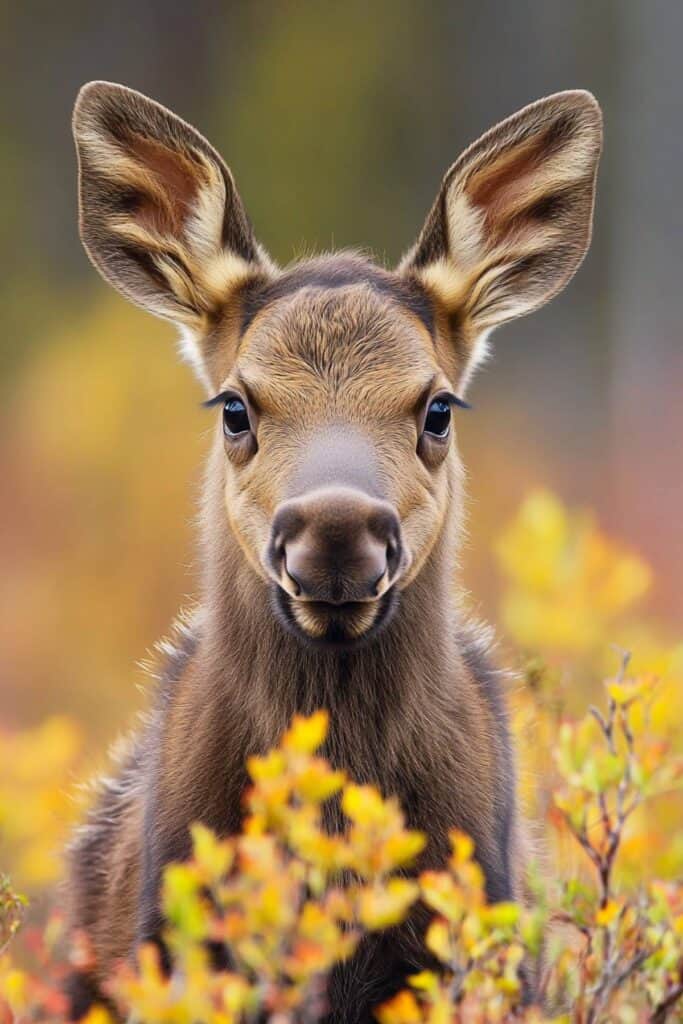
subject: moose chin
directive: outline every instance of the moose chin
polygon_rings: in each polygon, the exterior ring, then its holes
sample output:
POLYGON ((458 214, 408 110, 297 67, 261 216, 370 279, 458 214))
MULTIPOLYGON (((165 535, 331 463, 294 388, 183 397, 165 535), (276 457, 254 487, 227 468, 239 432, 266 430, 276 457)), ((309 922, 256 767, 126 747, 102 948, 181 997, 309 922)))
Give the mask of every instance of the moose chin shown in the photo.
MULTIPOLYGON (((492 329, 541 306, 564 287, 580 265, 589 244, 602 129, 600 110, 590 93, 570 90, 535 102, 483 134, 448 170, 416 242, 391 271, 354 252, 329 253, 280 269, 256 240, 231 173, 219 154, 197 131, 162 106, 120 85, 96 82, 83 87, 75 106, 74 129, 80 172, 80 228, 85 249, 102 276, 132 302, 180 327, 183 349, 204 389, 213 435, 202 498, 199 587, 195 605, 181 617, 148 717, 134 735, 70 847, 67 889, 70 927, 87 935, 94 952, 92 972, 75 974, 69 985, 76 1017, 98 999, 112 966, 147 941, 161 941, 160 881, 165 864, 191 855, 190 825, 199 820, 222 836, 240 831, 247 758, 274 746, 294 715, 326 707, 331 722, 324 756, 351 776, 399 798, 411 826, 429 836, 417 870, 442 865, 453 827, 472 835, 490 900, 520 899, 523 891, 524 840, 515 805, 515 769, 500 673, 491 660, 489 632, 467 618, 458 569, 465 494, 455 431, 472 373, 485 356, 492 329)), ((329 979, 329 1021, 370 1022, 373 1007, 392 994, 423 961, 417 920, 370 939, 329 979)), ((341 810, 330 809, 329 828, 342 828, 341 810)))
POLYGON ((331 605, 319 602, 309 602, 302 607, 297 607, 283 589, 274 587, 271 594, 275 614, 285 628, 304 643, 320 650, 349 651, 366 644, 377 636, 390 622, 398 604, 398 592, 394 589, 387 592, 372 606, 362 602, 345 602, 338 605, 331 605))

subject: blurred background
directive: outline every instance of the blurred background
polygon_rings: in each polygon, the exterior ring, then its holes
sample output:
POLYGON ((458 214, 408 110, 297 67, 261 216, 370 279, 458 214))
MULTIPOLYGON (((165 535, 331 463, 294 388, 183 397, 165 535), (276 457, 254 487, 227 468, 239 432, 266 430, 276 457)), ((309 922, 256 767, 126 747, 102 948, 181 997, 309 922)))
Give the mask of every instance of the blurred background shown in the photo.
POLYGON ((198 407, 203 393, 176 357, 174 331, 117 298, 90 266, 77 238, 75 160, 68 121, 78 86, 95 77, 126 83, 171 107, 210 138, 232 167, 260 240, 278 261, 331 246, 364 246, 391 264, 414 239, 446 168, 475 136, 522 105, 558 89, 581 87, 593 90, 604 108, 606 132, 592 249, 572 285, 547 308, 495 335, 495 357, 470 390, 475 409, 459 421, 460 442, 470 474, 470 532, 464 575, 482 613, 495 617, 497 597, 492 542, 532 485, 549 485, 569 504, 595 508, 607 530, 643 555, 655 570, 654 608, 675 626, 683 610, 681 516, 683 505, 683 347, 680 339, 683 133, 681 129, 681 57, 683 5, 669 0, 519 0, 514 5, 492 0, 348 0, 343 4, 265 0, 254 3, 119 0, 117 4, 64 0, 60 3, 3 4, 0 13, 3 58, 0 64, 0 388, 0 477, 2 484, 0 535, 0 722, 24 728, 59 710, 85 723, 93 748, 112 737, 140 702, 138 662, 194 589, 192 524, 209 419, 198 407))

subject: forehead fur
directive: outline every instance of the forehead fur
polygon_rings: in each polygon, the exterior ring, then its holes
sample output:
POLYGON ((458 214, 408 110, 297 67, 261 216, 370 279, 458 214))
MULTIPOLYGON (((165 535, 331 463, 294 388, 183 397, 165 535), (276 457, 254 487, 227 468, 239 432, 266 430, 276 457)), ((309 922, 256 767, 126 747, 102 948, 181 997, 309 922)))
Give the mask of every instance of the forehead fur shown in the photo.
POLYGON ((378 287, 372 277, 331 282, 320 279, 303 279, 291 291, 286 289, 262 308, 249 325, 241 344, 236 370, 264 407, 271 406, 272 411, 291 404, 292 393, 298 390, 324 395, 338 404, 350 405, 360 400, 380 403, 386 413, 405 411, 406 403, 415 400, 437 370, 432 339, 425 323, 390 287, 378 287))
POLYGON ((352 250, 318 256, 300 262, 280 273, 276 277, 256 282, 245 292, 242 325, 242 332, 246 331, 259 312, 278 300, 306 287, 337 289, 361 283, 371 286, 378 295, 383 295, 402 305, 421 320, 431 334, 434 330, 434 313, 433 302, 428 292, 414 279, 386 271, 371 260, 352 250))

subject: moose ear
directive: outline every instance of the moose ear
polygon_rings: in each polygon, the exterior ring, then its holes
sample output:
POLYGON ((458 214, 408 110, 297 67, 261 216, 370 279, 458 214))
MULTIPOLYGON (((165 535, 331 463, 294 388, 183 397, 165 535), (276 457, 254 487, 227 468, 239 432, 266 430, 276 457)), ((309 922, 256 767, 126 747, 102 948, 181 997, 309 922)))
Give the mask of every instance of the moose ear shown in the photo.
POLYGON ((195 331, 203 329, 209 320, 248 279, 272 272, 271 263, 257 244, 231 173, 219 155, 197 131, 159 104, 128 88, 105 82, 92 82, 81 89, 75 106, 73 124, 80 169, 80 230, 85 249, 104 278, 133 302, 151 312, 195 331))
POLYGON ((599 106, 590 92, 568 90, 537 101, 493 128, 467 149, 448 171, 417 242, 398 268, 421 281, 467 346, 465 376, 485 356, 486 336, 499 324, 537 309, 563 288, 580 265, 590 242, 597 167, 602 143, 602 120, 599 106))

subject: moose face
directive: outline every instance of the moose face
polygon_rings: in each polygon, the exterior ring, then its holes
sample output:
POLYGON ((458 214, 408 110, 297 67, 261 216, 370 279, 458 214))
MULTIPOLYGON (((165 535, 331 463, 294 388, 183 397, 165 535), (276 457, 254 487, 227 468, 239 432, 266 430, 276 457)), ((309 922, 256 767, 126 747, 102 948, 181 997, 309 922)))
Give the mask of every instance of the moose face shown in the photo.
POLYGON ((260 309, 244 332, 236 359, 222 383, 215 403, 222 407, 222 430, 226 464, 225 505, 230 524, 253 568, 274 584, 275 606, 284 623, 314 642, 349 644, 371 635, 390 618, 399 591, 414 579, 435 543, 458 477, 451 416, 454 385, 439 364, 428 325, 408 306, 400 284, 355 257, 334 257, 314 262, 279 281, 274 295, 264 292, 260 309))
POLYGON ((274 609, 284 626, 309 643, 346 647, 369 640, 390 619, 400 593, 415 582, 448 523, 460 519, 461 473, 454 435, 454 413, 493 327, 541 306, 571 278, 588 246, 601 133, 599 108, 589 93, 562 93, 532 105, 482 136, 450 169, 416 244, 393 273, 350 253, 322 257, 279 271, 256 242, 231 175, 221 158, 195 130, 141 94, 106 83, 91 83, 80 94, 73 120, 81 171, 81 231, 86 248, 102 275, 132 300, 182 327, 185 348, 218 411, 216 430, 225 519, 252 570, 271 587, 274 609))

